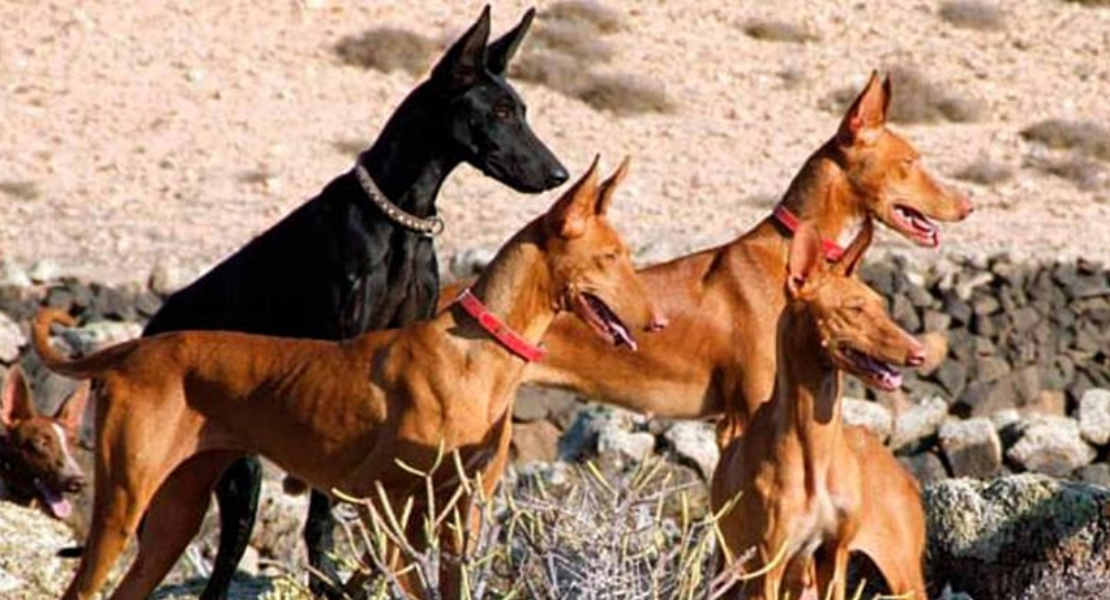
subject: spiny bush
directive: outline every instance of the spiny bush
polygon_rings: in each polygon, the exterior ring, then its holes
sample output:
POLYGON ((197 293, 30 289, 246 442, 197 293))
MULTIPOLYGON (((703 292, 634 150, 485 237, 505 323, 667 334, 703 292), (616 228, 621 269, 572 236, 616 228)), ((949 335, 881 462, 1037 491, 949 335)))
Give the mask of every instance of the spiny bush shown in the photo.
POLYGON ((567 55, 586 64, 603 63, 610 61, 614 53, 612 47, 593 28, 585 28, 573 22, 563 20, 543 21, 531 35, 528 43, 536 50, 546 50, 567 55))
POLYGON ((1025 140, 1042 144, 1051 149, 1075 151, 1080 154, 1110 162, 1110 130, 1096 123, 1085 121, 1074 121, 1058 119, 1049 119, 1030 126, 1020 132, 1021 137, 1025 140))
POLYGON ((438 42, 414 32, 390 27, 371 29, 359 36, 345 36, 333 48, 342 61, 348 64, 384 72, 399 70, 415 75, 419 75, 429 68, 433 55, 439 51, 441 46, 438 42))
POLYGON ((583 86, 572 94, 596 109, 607 110, 618 115, 626 115, 651 112, 662 113, 672 112, 675 107, 668 98, 662 84, 633 75, 623 74, 598 74, 587 79, 583 86))
POLYGON ((982 156, 953 174, 958 179, 982 185, 992 185, 1010 180, 1015 172, 1008 165, 994 161, 985 156, 982 156))
POLYGON ((783 21, 762 19, 752 19, 745 22, 741 27, 745 34, 757 40, 776 42, 803 43, 818 41, 820 37, 804 27, 783 21))
MULTIPOLYGON (((892 81, 893 95, 888 117, 891 122, 906 124, 931 123, 939 121, 947 121, 959 123, 975 122, 981 120, 986 112, 985 104, 978 99, 966 98, 949 93, 923 76, 916 68, 901 65, 896 65, 887 70, 892 81)), ((833 92, 827 103, 827 108, 837 112, 845 110, 858 93, 858 89, 844 88, 833 92)))
POLYGON ((588 0, 563 0, 550 5, 540 16, 549 21, 562 21, 572 25, 589 28, 602 33, 613 33, 623 28, 622 18, 620 13, 597 2, 588 0))
POLYGON ((957 27, 985 31, 995 31, 1003 29, 1005 25, 1005 15, 997 5, 992 4, 978 0, 953 0, 942 3, 939 15, 945 21, 957 27))

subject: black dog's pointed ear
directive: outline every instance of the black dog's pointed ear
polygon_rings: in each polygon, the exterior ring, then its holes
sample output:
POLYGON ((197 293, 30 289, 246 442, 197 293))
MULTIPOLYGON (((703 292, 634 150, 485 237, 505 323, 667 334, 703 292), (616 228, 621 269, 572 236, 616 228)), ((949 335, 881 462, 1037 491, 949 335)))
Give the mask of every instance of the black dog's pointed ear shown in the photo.
POLYGON ((450 47, 432 71, 432 79, 452 89, 464 88, 472 85, 486 68, 487 51, 486 49, 490 31, 490 6, 486 5, 477 21, 450 47))
POLYGON ((518 25, 488 46, 487 51, 487 66, 491 73, 501 76, 506 76, 509 64, 530 28, 536 12, 534 8, 529 8, 523 16, 518 25))

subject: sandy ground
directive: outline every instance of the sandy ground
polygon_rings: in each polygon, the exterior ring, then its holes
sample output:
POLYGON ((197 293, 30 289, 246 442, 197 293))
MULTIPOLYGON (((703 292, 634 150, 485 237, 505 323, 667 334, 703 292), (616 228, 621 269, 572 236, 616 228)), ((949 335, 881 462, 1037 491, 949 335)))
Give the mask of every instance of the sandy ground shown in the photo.
MULTIPOLYGON (((340 37, 387 24, 437 37, 459 33, 478 13, 482 3, 447 1, 347 3, 334 0, 259 2, 43 2, 0 0, 0 255, 25 266, 49 258, 66 272, 112 281, 143 279, 160 256, 197 269, 219 260, 313 194, 350 165, 353 156, 335 146, 370 140, 417 79, 403 72, 384 74, 342 64, 331 48, 340 37)), ((1110 12, 1054 0, 1004 2, 1007 26, 999 33, 957 29, 938 18, 936 2, 750 2, 672 0, 609 4, 623 13, 626 27, 610 39, 618 51, 608 69, 660 80, 679 109, 673 114, 618 118, 536 85, 518 84, 535 128, 575 172, 600 151, 610 167, 625 153, 634 155, 634 172, 616 204, 617 219, 634 246, 664 248, 664 254, 728 240, 763 216, 807 155, 834 132, 838 118, 820 107, 832 90, 863 83, 871 68, 896 62, 913 64, 953 93, 986 101, 987 117, 980 123, 900 127, 944 177, 983 155, 1016 169, 1016 178, 991 188, 962 183, 980 208, 971 221, 946 228, 944 253, 1012 252, 1021 256, 1110 258, 1105 221, 1110 214, 1110 189, 1081 190, 1070 182, 1021 166, 1039 150, 1019 137, 1019 130, 1044 118, 1110 121, 1110 12), (739 26, 756 16, 802 23, 821 38, 803 45, 759 41, 746 36, 739 26), (789 71, 801 77, 793 87, 781 75, 789 71)), ((443 189, 439 205, 449 225, 440 247, 442 257, 464 248, 497 244, 546 206, 549 198, 523 197, 462 166, 443 189)), ((495 32, 511 26, 530 2, 498 1, 494 7, 495 32)), ((885 245, 905 246, 886 234, 885 245)))

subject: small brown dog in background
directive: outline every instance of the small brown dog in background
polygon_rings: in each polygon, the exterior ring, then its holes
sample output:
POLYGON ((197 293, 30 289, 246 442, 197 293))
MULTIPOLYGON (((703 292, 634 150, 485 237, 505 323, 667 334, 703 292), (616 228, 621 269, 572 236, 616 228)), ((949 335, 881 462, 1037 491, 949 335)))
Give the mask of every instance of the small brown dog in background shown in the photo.
POLYGON ((68 519, 74 510, 66 495, 81 493, 86 484, 85 477, 72 452, 77 446, 80 428, 89 393, 89 384, 83 383, 63 401, 52 417, 41 415, 36 408, 26 377, 18 365, 11 369, 0 393, 0 499, 25 506, 35 504, 52 517, 63 520, 68 519))

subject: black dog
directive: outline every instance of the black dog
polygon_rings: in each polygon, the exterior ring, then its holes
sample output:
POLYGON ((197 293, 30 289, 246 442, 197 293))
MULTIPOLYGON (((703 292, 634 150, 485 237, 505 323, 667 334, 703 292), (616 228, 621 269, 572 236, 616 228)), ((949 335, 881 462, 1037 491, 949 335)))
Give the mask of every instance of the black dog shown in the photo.
MULTIPOLYGON (((373 145, 360 155, 355 169, 334 179, 320 194, 186 288, 172 295, 146 328, 144 335, 184 329, 229 330, 289 337, 345 339, 369 330, 400 327, 434 314, 440 282, 432 238, 443 225, 435 215, 435 199, 443 180, 463 161, 521 192, 539 192, 562 184, 568 176, 564 168, 526 124, 524 103, 504 79, 508 63, 531 24, 534 13, 531 9, 514 29, 487 47, 490 22, 488 5, 476 23, 446 52, 429 77, 404 100, 373 145)), ((225 599, 232 576, 249 540, 257 509, 261 472, 257 458, 233 464, 216 488, 221 515, 221 534, 214 572, 201 598, 208 600, 225 599)), ((331 559, 333 523, 330 499, 314 491, 305 536, 311 565, 335 580, 337 572, 331 559)), ((334 595, 334 588, 313 578, 313 592, 334 595)), ((259 427, 265 427, 265 415, 259 415, 259 427)))

